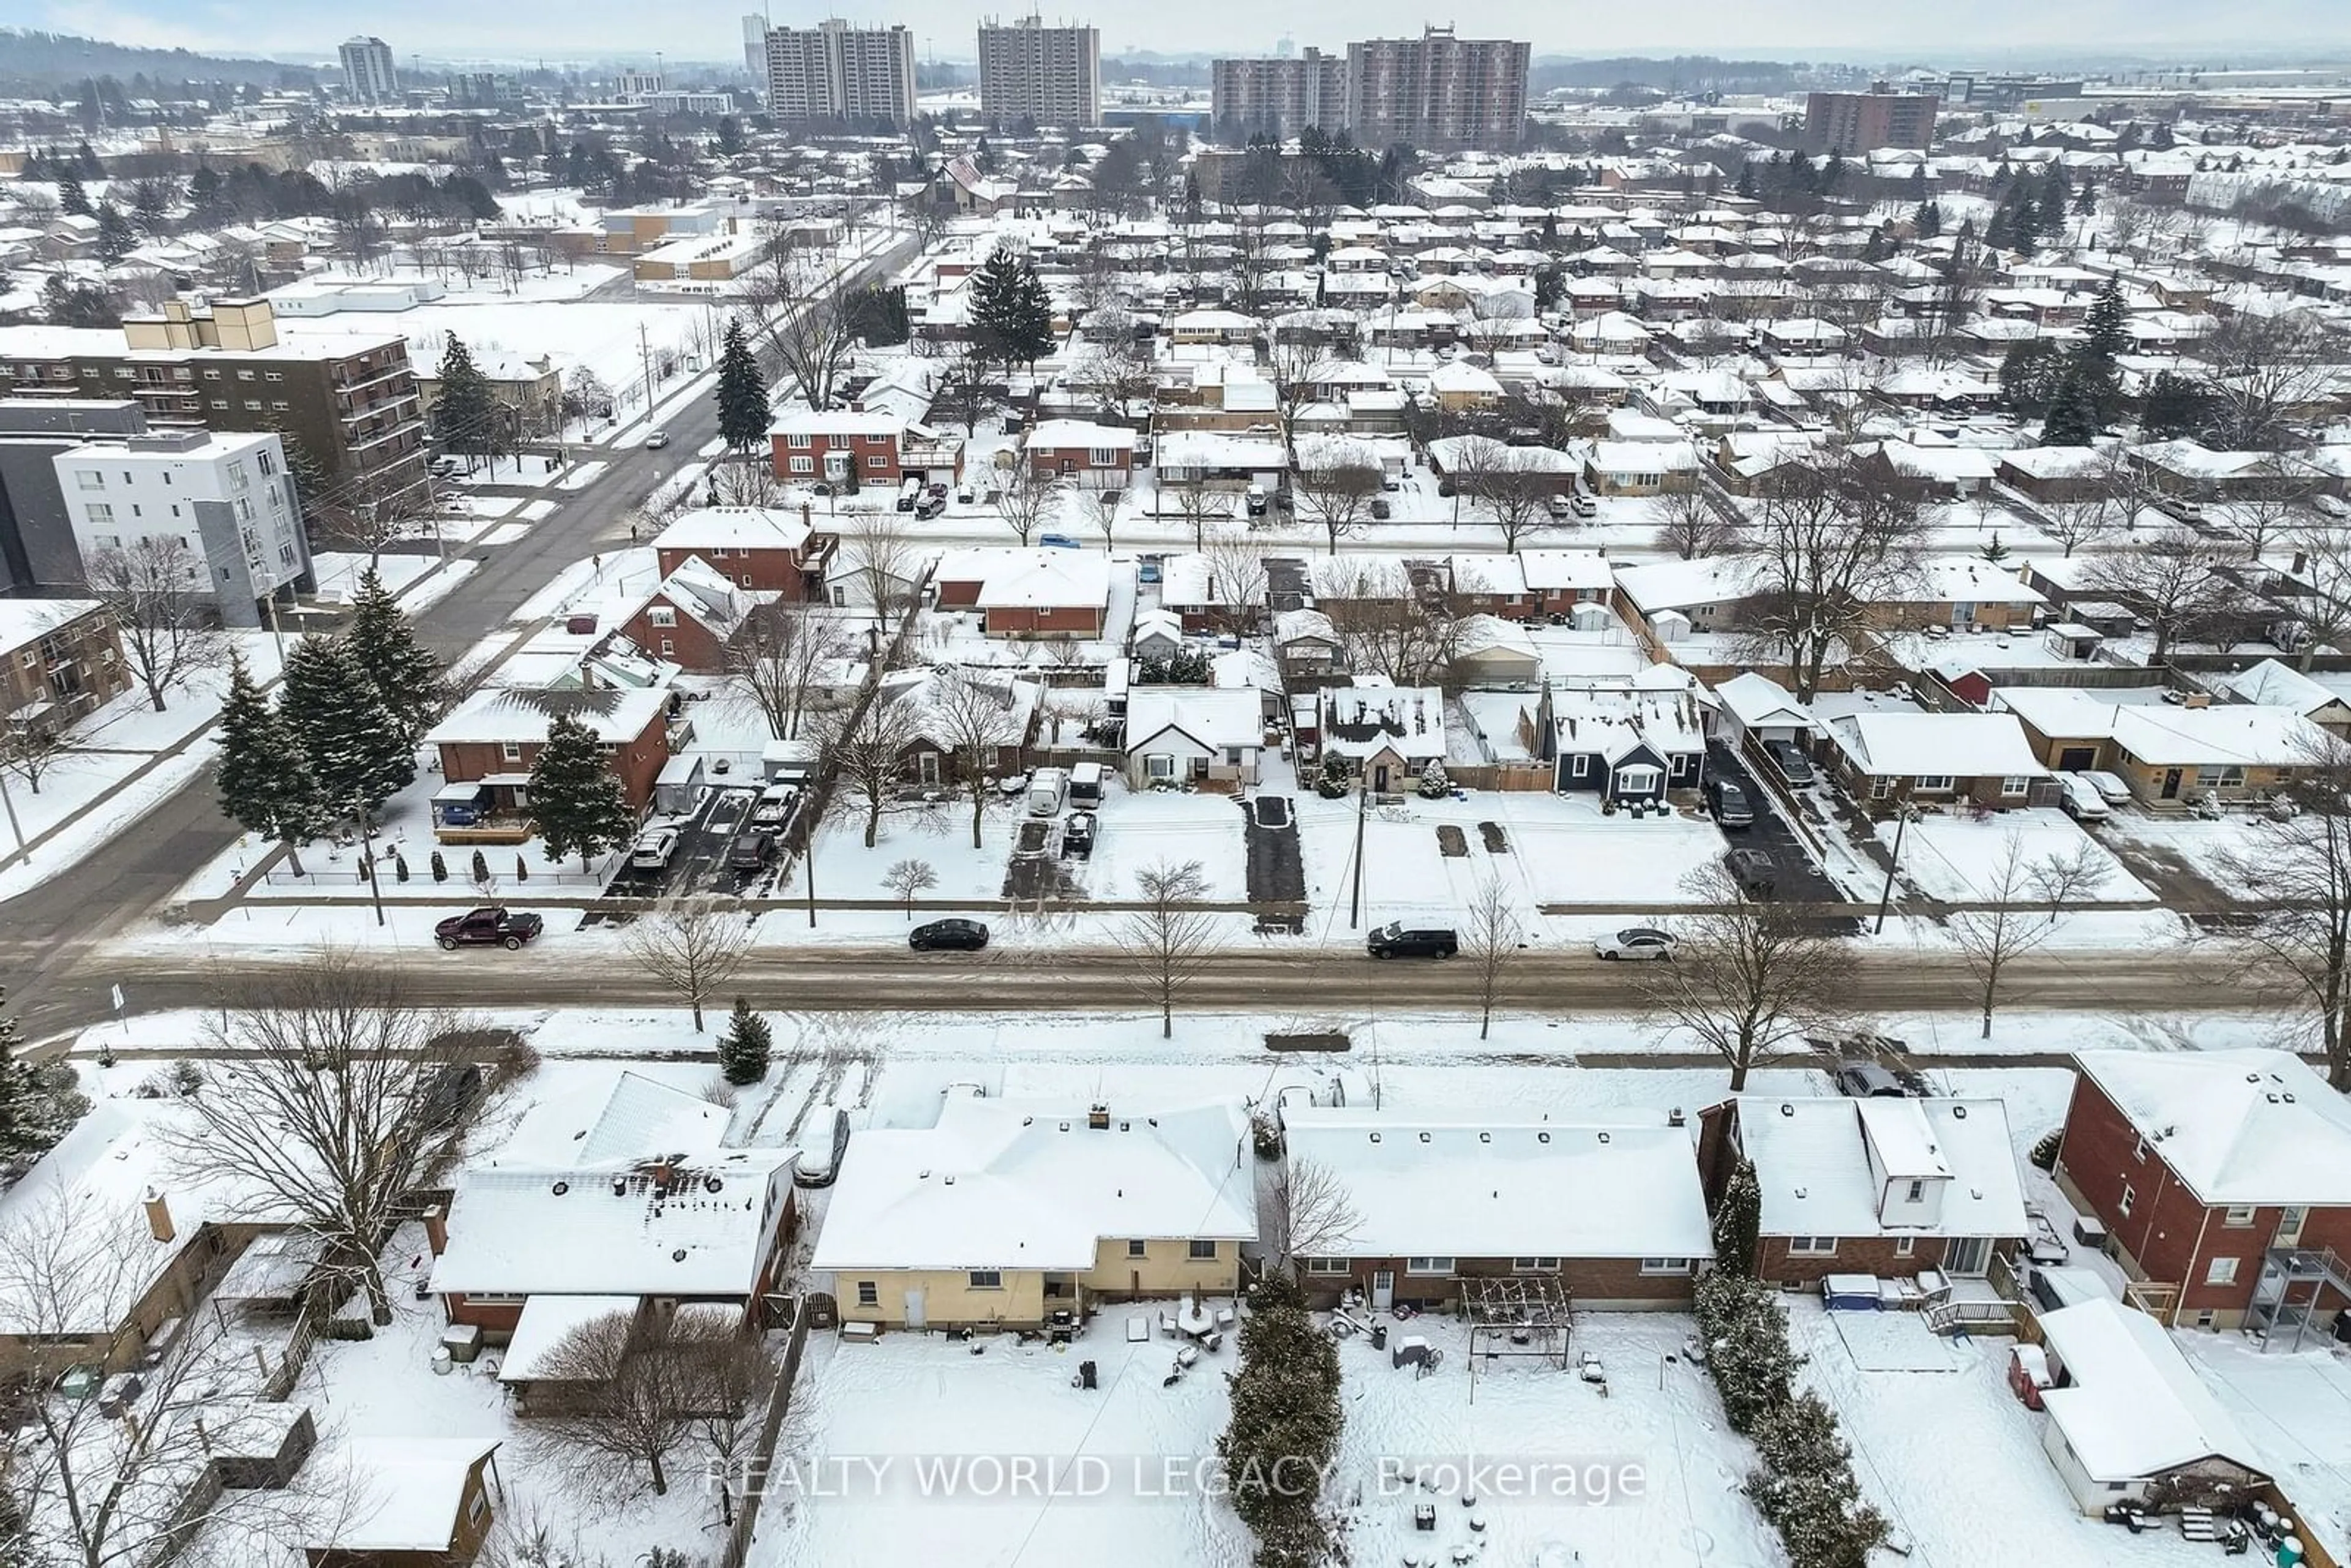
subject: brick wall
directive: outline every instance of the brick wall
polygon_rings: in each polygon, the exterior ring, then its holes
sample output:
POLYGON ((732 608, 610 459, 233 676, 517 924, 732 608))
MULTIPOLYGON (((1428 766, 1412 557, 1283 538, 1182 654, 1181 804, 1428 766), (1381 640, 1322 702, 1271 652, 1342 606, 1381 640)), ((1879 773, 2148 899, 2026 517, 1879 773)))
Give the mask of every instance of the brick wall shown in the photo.
POLYGON ((1948 1242, 1941 1237, 1920 1236, 1911 1239, 1911 1251, 1902 1251, 1902 1239, 1891 1237, 1838 1238, 1834 1255, 1791 1255, 1786 1237, 1766 1236, 1759 1239, 1757 1277, 1768 1282, 1813 1286, 1825 1275, 1851 1273, 1869 1274, 1883 1278, 1912 1277, 1923 1269, 1940 1269, 1948 1242))
MULTIPOLYGON (((438 747, 444 780, 455 783, 476 780, 494 774, 526 774, 530 771, 544 743, 544 734, 534 737, 517 737, 516 757, 508 758, 505 745, 496 742, 443 742, 438 747)), ((631 742, 615 749, 608 759, 622 779, 624 793, 633 807, 642 813, 652 799, 654 782, 669 758, 665 716, 657 713, 645 730, 631 742)))
POLYGON ((642 607, 620 630, 641 648, 675 663, 686 670, 705 674, 722 671, 726 643, 705 623, 681 610, 665 598, 657 597, 642 607), (669 625, 655 624, 655 611, 667 610, 672 619, 669 625))
POLYGON ((1026 608, 996 608, 987 612, 986 630, 988 635, 1089 638, 1100 636, 1103 612, 1093 605, 1026 608))
POLYGON ((664 548, 657 551, 658 567, 664 580, 690 559, 699 559, 714 571, 746 590, 775 592, 795 601, 810 597, 806 569, 798 551, 781 548, 731 549, 723 552, 664 548))
MULTIPOLYGON (((1436 1275, 1409 1273, 1405 1257, 1352 1259, 1346 1274, 1306 1273, 1301 1277, 1311 1302, 1328 1308, 1352 1288, 1371 1298, 1374 1274, 1384 1270, 1393 1273, 1395 1302, 1431 1308, 1460 1298, 1462 1279, 1480 1277, 1523 1277, 1509 1259, 1456 1259, 1449 1272, 1436 1275)), ((1573 1302, 1602 1302, 1646 1307, 1673 1307, 1689 1301, 1695 1288, 1695 1276, 1643 1274, 1637 1259, 1564 1259, 1557 1275, 1573 1302)))

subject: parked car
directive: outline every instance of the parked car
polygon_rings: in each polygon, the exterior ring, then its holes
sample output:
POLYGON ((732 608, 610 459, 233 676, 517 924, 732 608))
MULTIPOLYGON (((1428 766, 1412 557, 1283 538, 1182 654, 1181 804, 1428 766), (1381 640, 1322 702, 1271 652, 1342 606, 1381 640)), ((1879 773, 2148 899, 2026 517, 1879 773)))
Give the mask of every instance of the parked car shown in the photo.
POLYGON ((656 428, 648 434, 643 443, 643 446, 648 449, 664 449, 670 444, 671 437, 665 429, 656 428))
POLYGON ((1751 897, 1767 899, 1774 893, 1776 884, 1776 868, 1770 855, 1763 851, 1749 848, 1739 848, 1727 851, 1723 862, 1742 892, 1751 897))
POLYGON ((631 869, 658 871, 669 867, 680 841, 680 834, 675 828, 660 828, 649 831, 640 836, 632 848, 627 863, 631 869))
POLYGON ((985 947, 989 940, 988 927, 980 922, 961 918, 946 918, 915 927, 909 935, 909 948, 915 951, 951 950, 977 951, 985 947))
POLYGON ((1593 943, 1594 956, 1603 960, 1669 960, 1674 956, 1677 940, 1669 932, 1649 927, 1630 927, 1602 936, 1593 943))
POLYGON ((2064 810, 2078 821, 2091 822, 2106 821, 2110 815, 2110 807, 2103 795, 2085 777, 2075 773, 2063 773, 2056 776, 2062 790, 2060 804, 2064 810))
POLYGON ((765 869, 775 857, 775 834, 768 829, 754 826, 738 832, 730 843, 727 862, 729 869, 740 873, 756 873, 765 869))
POLYGON ((777 784, 769 787, 762 792, 751 813, 750 821, 756 826, 769 829, 779 829, 789 820, 799 791, 799 786, 789 784, 777 784))
POLYGON ((1250 517, 1261 517, 1266 514, 1268 502, 1267 493, 1261 485, 1252 484, 1248 488, 1246 495, 1246 514, 1250 517))
POLYGON ((1374 497, 1371 503, 1371 517, 1376 521, 1387 521, 1393 518, 1393 506, 1384 497, 1374 497))
POLYGON ((1080 859, 1089 858, 1094 844, 1096 832, 1096 818, 1091 812, 1076 812, 1069 818, 1064 826, 1062 839, 1062 852, 1069 857, 1080 859))
POLYGON ((1550 516, 1555 519, 1564 520, 1574 515, 1572 500, 1564 494, 1555 494, 1547 498, 1546 506, 1550 516))
POLYGON ((1754 805, 1744 786, 1732 779, 1710 778, 1706 780, 1704 792, 1715 820, 1723 829, 1739 829, 1751 826, 1755 820, 1754 805))
POLYGON ((496 945, 515 951, 538 936, 543 929, 543 919, 536 914, 511 912, 503 906, 486 906, 440 921, 435 927, 435 939, 444 950, 455 950, 462 946, 496 945))
POLYGON ((2133 798, 2127 783, 2120 777, 2113 772, 2102 770, 2081 770, 2078 776, 2087 780, 2109 806, 2129 805, 2133 798))
POLYGON ((1395 473, 1384 471, 1382 476, 1382 491, 1392 494, 1400 492, 1403 487, 1402 476, 1395 473))
POLYGON ((1139 559, 1137 578, 1141 584, 1156 584, 1162 582, 1162 558, 1156 555, 1144 555, 1139 559))
POLYGON ((1079 549, 1082 548, 1079 541, 1064 534, 1054 532, 1040 534, 1037 542, 1040 548, 1065 549, 1079 549))
POLYGON ((1596 500, 1589 495, 1578 492, 1569 497, 1569 507, 1575 517, 1587 520, 1596 517, 1598 509, 1596 500))
POLYGON ((1905 1097, 1906 1091, 1894 1073, 1883 1067, 1867 1063, 1849 1063, 1838 1068, 1833 1078, 1840 1094, 1861 1098, 1882 1097, 1905 1097))
POLYGON ((944 499, 925 495, 918 500, 914 509, 914 516, 919 520, 929 520, 941 515, 946 507, 944 499))
POLYGON ((1450 928, 1405 927, 1400 923, 1393 922, 1369 932, 1366 941, 1367 954, 1375 958, 1400 956, 1452 957, 1458 952, 1458 933, 1450 928))
POLYGON ((1792 741, 1776 740, 1764 743, 1764 750, 1774 768, 1790 786, 1801 788, 1810 786, 1814 781, 1814 773, 1809 758, 1792 741))

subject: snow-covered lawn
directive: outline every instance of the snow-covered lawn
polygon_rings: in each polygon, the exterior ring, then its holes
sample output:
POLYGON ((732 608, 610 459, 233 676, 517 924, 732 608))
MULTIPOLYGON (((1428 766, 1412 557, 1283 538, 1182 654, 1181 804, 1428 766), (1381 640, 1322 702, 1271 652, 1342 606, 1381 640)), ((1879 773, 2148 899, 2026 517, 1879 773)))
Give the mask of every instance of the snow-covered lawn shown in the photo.
POLYGON ((1499 1358, 1479 1367, 1472 1401, 1466 1331, 1451 1319, 1423 1318, 1389 1331, 1426 1336, 1444 1356, 1434 1374, 1418 1378, 1357 1338, 1341 1343, 1345 1423, 1340 1448, 1340 1496, 1361 1498, 1349 1511, 1352 1561, 1390 1565, 1416 1552, 1423 1562, 1446 1562, 1461 1547, 1493 1564, 1682 1563, 1769 1564, 1782 1560, 1776 1539, 1739 1490, 1752 1458, 1748 1443, 1729 1431, 1708 1374, 1681 1355, 1692 1322, 1681 1313, 1583 1313, 1574 1324, 1570 1354, 1595 1353, 1609 1374, 1606 1393, 1538 1358, 1499 1358), (1429 1490, 1397 1485, 1396 1477, 1426 1465, 1432 1479, 1471 1459, 1489 1467, 1473 1507, 1464 1507, 1460 1481, 1429 1490), (1545 1466, 1542 1492, 1562 1475, 1573 1478, 1580 1496, 1516 1496, 1500 1465, 1545 1466), (1416 1531, 1412 1517, 1416 1501, 1435 1505, 1437 1530, 1416 1531))
POLYGON ((777 1469, 749 1560, 754 1568, 830 1568, 833 1564, 959 1563, 968 1568, 1010 1568, 1013 1563, 1114 1561, 1124 1568, 1239 1568, 1251 1555, 1249 1534, 1221 1500, 1166 1480, 1170 1473, 1199 1476, 1228 1415, 1224 1376, 1236 1364, 1232 1342, 1172 1386, 1163 1386, 1174 1347, 1157 1337, 1129 1343, 1124 1328, 1131 1314, 1153 1322, 1165 1302, 1108 1306, 1065 1353, 998 1334, 964 1343, 901 1333, 862 1345, 812 1335, 790 1422, 807 1434, 799 1473, 846 1479, 845 1495, 794 1499, 777 1469), (1099 1473, 1106 1490, 1095 1497, 1011 1496, 1002 1468, 1015 1458, 1061 1462, 1071 1479, 1099 1473), (1080 1361, 1097 1363, 1098 1388, 1072 1387, 1080 1361))
POLYGON ((1242 900, 1247 897, 1245 825, 1241 808, 1233 798, 1219 795, 1126 790, 1122 784, 1112 783, 1099 810, 1096 845, 1089 861, 1070 862, 1070 868, 1092 899, 1106 903, 1135 898, 1135 873, 1163 863, 1199 862, 1211 901, 1242 900))
POLYGON ((372 558, 362 552, 325 551, 313 554, 313 564, 317 585, 315 596, 321 603, 347 603, 356 595, 360 579, 371 565, 385 587, 397 595, 439 563, 434 556, 397 552, 384 553, 372 558))
POLYGON ((2156 815, 2133 809, 2116 810, 2104 832, 2149 855, 2176 860, 2231 898, 2259 898, 2261 891, 2232 870, 2231 862, 2259 862, 2270 840, 2262 821, 2248 813, 2231 813, 2211 821, 2183 813, 2156 815))
POLYGON ((2261 1448, 2279 1483, 2325 1549, 2339 1562, 2351 1551, 2351 1367, 2320 1323, 2305 1338, 2301 1352, 2291 1351, 2291 1335, 2280 1337, 2279 1348, 2264 1353, 2258 1343, 2239 1334, 2182 1329, 2172 1335, 2210 1389, 2261 1448))
MULTIPOLYGON (((2092 889, 2074 895, 2072 904, 2149 902, 2156 895, 2124 868, 2112 853, 2059 810, 2045 808, 1993 813, 1980 819, 1966 810, 1925 815, 1904 830, 1900 875, 1928 897, 1948 902, 1996 899, 2013 839, 2020 846, 2021 864, 2028 875, 2033 866, 2053 861, 2070 862, 2087 844, 2094 862, 2104 874, 2092 889)), ((1896 825, 1890 821, 1877 824, 1878 838, 1891 849, 1896 825)), ((2029 903, 2036 897, 2035 885, 2029 880, 2011 893, 2029 903)))
POLYGON ((2027 1410, 2006 1385, 2005 1367, 2011 1339, 1938 1340, 1916 1313, 1874 1315, 1848 1337, 1814 1300, 1790 1297, 1791 1341, 1808 1360, 1798 1376, 1835 1408, 1850 1446, 1863 1494, 1911 1543, 1915 1568, 1970 1568, 1988 1563, 2031 1563, 2038 1568, 2104 1568, 2120 1562, 2148 1567, 2214 1562, 2215 1549, 2163 1531, 2133 1537, 2080 1512, 2040 1444, 2046 1416, 2027 1410))

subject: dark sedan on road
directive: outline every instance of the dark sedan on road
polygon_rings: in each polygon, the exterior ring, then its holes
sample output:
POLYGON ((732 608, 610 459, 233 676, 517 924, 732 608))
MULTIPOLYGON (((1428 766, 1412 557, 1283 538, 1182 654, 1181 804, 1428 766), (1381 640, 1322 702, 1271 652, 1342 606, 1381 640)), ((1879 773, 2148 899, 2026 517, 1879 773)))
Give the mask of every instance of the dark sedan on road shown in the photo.
POLYGON ((539 936, 543 929, 543 918, 536 914, 511 912, 502 906, 487 906, 440 921, 435 927, 435 939, 444 949, 453 951, 463 946, 495 945, 515 951, 539 936))
POLYGON ((928 923, 914 929, 909 936, 909 948, 917 951, 942 950, 977 951, 987 946, 989 937, 988 926, 977 921, 957 918, 949 918, 928 923))

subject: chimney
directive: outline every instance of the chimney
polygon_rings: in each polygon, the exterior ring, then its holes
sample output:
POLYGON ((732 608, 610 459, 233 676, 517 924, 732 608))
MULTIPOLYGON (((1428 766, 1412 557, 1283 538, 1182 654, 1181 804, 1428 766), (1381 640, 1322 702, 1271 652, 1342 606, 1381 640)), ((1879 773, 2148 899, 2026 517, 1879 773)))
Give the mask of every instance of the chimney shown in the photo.
POLYGON ((1108 1131, 1110 1124, 1110 1114, 1106 1104, 1098 1103, 1092 1105, 1088 1113, 1087 1124, 1090 1130, 1108 1131))
POLYGON ((2304 573, 2307 565, 2307 556, 2305 551, 2297 549, 2293 556, 2291 570, 2292 574, 2298 577, 2304 573))
POLYGON ((436 1205, 426 1209, 422 1218, 430 1252, 436 1258, 444 1253, 448 1238, 445 1213, 443 1207, 436 1205))
POLYGON ((152 1186, 144 1189, 142 1200, 148 1224, 153 1239, 158 1242, 168 1243, 175 1239, 176 1233, 164 1192, 152 1186))

